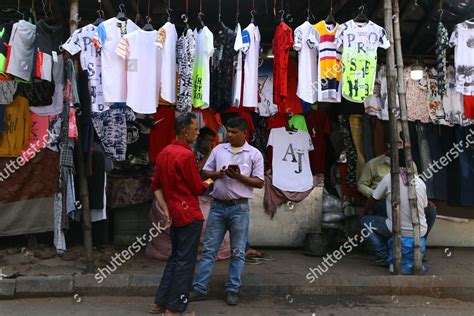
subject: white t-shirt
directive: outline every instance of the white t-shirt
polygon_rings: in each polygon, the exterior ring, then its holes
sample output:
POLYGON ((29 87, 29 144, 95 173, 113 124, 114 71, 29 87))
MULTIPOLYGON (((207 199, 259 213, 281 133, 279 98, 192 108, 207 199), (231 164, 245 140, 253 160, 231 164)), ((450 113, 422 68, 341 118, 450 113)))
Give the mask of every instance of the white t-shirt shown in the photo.
POLYGON ((235 30, 236 33, 236 37, 234 45, 234 49, 237 53, 236 60, 233 77, 232 94, 232 101, 233 99, 232 107, 239 107, 241 102, 242 82, 242 70, 243 58, 242 54, 243 44, 242 33, 240 24, 238 23, 235 30))
POLYGON ((451 47, 455 47, 455 56, 456 78, 456 89, 457 91, 466 95, 474 95, 474 43, 473 45, 474 37, 474 23, 468 20, 456 25, 450 39, 449 43, 451 47))
POLYGON ((116 49, 122 37, 127 34, 140 29, 137 25, 130 20, 122 21, 114 17, 103 22, 99 25, 93 39, 94 43, 97 48, 101 48, 101 56, 102 78, 104 102, 114 103, 117 102, 126 102, 127 97, 126 80, 127 65, 125 60, 116 54, 116 49))
POLYGON ((267 146, 273 146, 273 154, 272 163, 273 177, 272 184, 280 190, 292 192, 304 192, 310 190, 313 186, 313 178, 310 166, 309 157, 309 151, 315 150, 312 141, 308 132, 300 130, 296 132, 289 132, 283 127, 277 128, 271 130, 267 146))
POLYGON ((243 30, 242 35, 243 46, 242 50, 245 56, 244 59, 244 69, 243 100, 242 105, 245 107, 258 107, 258 71, 261 35, 258 27, 252 23, 243 30))
POLYGON ((209 107, 210 97, 210 59, 212 56, 214 51, 213 40, 213 33, 205 26, 199 31, 194 29, 195 47, 195 55, 193 69, 193 106, 204 109, 209 107))
POLYGON ((101 78, 101 50, 95 47, 92 40, 96 32, 97 28, 94 24, 89 24, 75 31, 62 47, 72 55, 74 55, 80 52, 80 60, 81 68, 88 71, 88 84, 91 97, 91 108, 93 112, 101 112, 106 110, 110 107, 106 104, 104 104, 102 83, 101 78))
POLYGON ((163 30, 165 33, 165 41, 163 47, 162 57, 161 78, 161 97, 166 101, 172 104, 176 103, 176 71, 177 66, 176 59, 177 34, 175 25, 167 21, 160 30, 163 30))
POLYGON ((318 83, 317 74, 317 53, 315 46, 314 36, 311 35, 314 31, 313 25, 307 21, 305 22, 294 30, 294 40, 293 49, 298 51, 298 77, 297 96, 304 101, 311 104, 317 101, 317 87, 318 83))
POLYGON ((126 100, 127 104, 134 112, 144 114, 150 114, 155 113, 159 102, 160 90, 161 65, 162 51, 165 38, 165 32, 161 30, 146 31, 139 29, 124 36, 121 40, 116 50, 117 55, 127 60, 127 70, 126 74, 127 82, 127 96, 126 100))
MULTIPOLYGON (((402 177, 400 175, 400 201, 401 231, 403 236, 412 236, 413 232, 412 218, 409 203, 409 190, 408 186, 403 185, 402 177)), ((373 192, 372 197, 377 200, 385 199, 386 201, 387 216, 386 223, 388 229, 392 232, 392 215, 391 192, 391 174, 389 173, 381 181, 373 192)), ((424 210, 428 204, 428 200, 426 192, 426 184, 417 176, 415 176, 417 201, 417 206, 419 215, 421 238, 427 233, 427 224, 424 210)))

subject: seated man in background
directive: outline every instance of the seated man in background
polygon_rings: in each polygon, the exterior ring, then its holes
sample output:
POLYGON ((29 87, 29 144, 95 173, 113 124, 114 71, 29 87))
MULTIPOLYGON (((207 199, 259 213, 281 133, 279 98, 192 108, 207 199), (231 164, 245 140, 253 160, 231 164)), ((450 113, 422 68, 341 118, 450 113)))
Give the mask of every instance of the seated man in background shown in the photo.
MULTIPOLYGON (((377 186, 368 200, 366 206, 366 210, 371 209, 377 201, 383 201, 386 205, 386 216, 374 215, 363 216, 361 219, 361 225, 367 227, 373 227, 376 229, 370 233, 368 239, 375 253, 376 259, 370 263, 379 266, 386 266, 387 258, 388 254, 387 249, 387 241, 392 235, 392 214, 391 195, 392 191, 391 184, 391 175, 389 172, 377 186)), ((412 219, 409 201, 409 186, 408 173, 402 149, 399 150, 400 178, 400 214, 401 230, 402 236, 413 237, 413 230, 412 219)), ((425 215, 425 209, 428 205, 428 200, 426 192, 426 184, 415 174, 415 186, 420 226, 420 231, 421 237, 426 237, 428 230, 427 221, 425 215)))

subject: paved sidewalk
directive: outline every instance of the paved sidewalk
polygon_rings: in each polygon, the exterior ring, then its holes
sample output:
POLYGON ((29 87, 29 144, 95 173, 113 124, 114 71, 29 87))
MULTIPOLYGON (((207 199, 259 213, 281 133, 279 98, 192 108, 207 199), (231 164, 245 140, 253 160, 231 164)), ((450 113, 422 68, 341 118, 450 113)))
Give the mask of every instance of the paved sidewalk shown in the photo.
MULTIPOLYGON (((321 264, 322 258, 303 256, 300 250, 262 250, 276 259, 259 265, 246 265, 242 280, 243 284, 241 291, 243 296, 258 296, 313 295, 420 295, 443 298, 447 297, 474 301, 474 248, 460 248, 452 249, 436 248, 427 250, 428 263, 425 264, 429 270, 427 274, 422 276, 392 276, 387 269, 370 266, 366 263, 372 258, 363 254, 354 252, 344 257, 311 283, 306 279, 310 268, 314 268, 321 264)), ((58 274, 54 275, 55 267, 50 267, 47 276, 39 275, 34 271, 45 271, 31 269, 15 278, 0 280, 0 298, 60 296, 68 296, 76 294, 91 296, 109 296, 126 295, 151 296, 155 294, 165 263, 145 258, 142 254, 138 254, 123 265, 100 285, 92 274, 81 274, 80 263, 67 262, 71 269, 66 269, 62 266, 57 266, 58 274)), ((228 260, 216 264, 210 284, 210 296, 222 297, 226 280, 228 260)), ((0 268, 4 263, 5 257, 0 259, 0 268)), ((103 262, 96 267, 102 268, 107 263, 103 262)))

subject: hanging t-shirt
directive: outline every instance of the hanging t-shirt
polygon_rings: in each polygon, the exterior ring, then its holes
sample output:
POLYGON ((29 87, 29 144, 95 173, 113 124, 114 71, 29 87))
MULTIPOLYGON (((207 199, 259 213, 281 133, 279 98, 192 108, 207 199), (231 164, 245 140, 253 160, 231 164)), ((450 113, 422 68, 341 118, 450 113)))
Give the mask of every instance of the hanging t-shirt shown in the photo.
POLYGON ((425 103, 427 107, 429 114, 431 122, 435 124, 447 124, 445 120, 445 114, 443 106, 442 98, 438 93, 438 87, 437 74, 436 69, 432 68, 428 70, 428 99, 425 103))
POLYGON ((209 62, 214 50, 213 41, 214 35, 205 25, 200 31, 196 29, 194 32, 195 44, 196 42, 195 55, 193 69, 193 107, 205 108, 209 107, 210 99, 210 67, 209 62))
POLYGON ((298 74, 296 58, 290 57, 288 61, 288 68, 287 72, 288 80, 287 79, 288 85, 288 95, 286 99, 278 104, 278 111, 282 113, 289 114, 287 113, 294 114, 299 114, 303 113, 301 101, 297 96, 297 80, 298 74))
POLYGON ((193 31, 189 29, 180 36, 177 42, 178 77, 179 78, 178 82, 177 111, 182 112, 187 112, 191 111, 192 107, 193 74, 193 69, 195 49, 195 40, 193 31))
POLYGON ((275 31, 273 49, 274 56, 273 65, 273 102, 278 105, 286 101, 288 94, 288 65, 289 51, 293 44, 293 37, 292 30, 285 22, 280 22, 275 31))
POLYGON ((88 71, 88 85, 91 98, 91 110, 94 112, 102 112, 109 108, 109 105, 104 103, 102 83, 101 79, 102 75, 101 64, 101 50, 95 46, 92 40, 97 30, 96 26, 92 24, 89 24, 75 31, 62 47, 72 55, 74 55, 80 52, 80 59, 81 69, 88 71))
POLYGON ((429 112, 427 109, 426 104, 428 96, 428 81, 425 71, 422 79, 418 80, 414 80, 410 78, 411 68, 407 67, 404 71, 404 75, 406 83, 406 93, 407 113, 407 117, 409 121, 416 121, 418 120, 422 123, 430 123, 429 112))
POLYGON ((172 104, 176 104, 176 57, 177 35, 176 29, 175 25, 167 21, 159 30, 165 34, 165 40, 163 46, 162 54, 161 77, 161 97, 166 101, 172 104))
POLYGON ((241 103, 242 83, 243 59, 242 48, 243 50, 243 41, 241 27, 239 23, 238 23, 235 30, 236 36, 234 45, 234 49, 237 53, 235 59, 235 65, 233 74, 232 87, 232 107, 239 107, 241 103))
POLYGON ((278 112, 278 108, 276 104, 273 103, 273 71, 272 64, 271 60, 267 59, 263 61, 263 64, 259 68, 259 89, 260 101, 258 105, 257 112, 260 116, 265 117, 269 117, 273 115, 278 112))
POLYGON ((449 43, 451 47, 455 47, 456 85, 457 91, 466 95, 474 95, 474 22, 468 20, 456 25, 450 39, 449 43))
POLYGON ((155 114, 153 114, 154 126, 150 130, 149 155, 149 163, 154 164, 158 155, 167 145, 171 144, 172 140, 176 138, 174 126, 175 118, 175 112, 172 108, 165 106, 160 106, 155 114))
POLYGON ((353 102, 362 102, 373 93, 374 84, 376 75, 377 57, 377 49, 380 47, 386 49, 390 46, 386 31, 381 27, 371 21, 362 24, 351 20, 338 27, 336 34, 336 48, 343 49, 342 60, 343 69, 342 73, 343 89, 343 96, 347 99, 353 102))
POLYGON ((297 96, 306 102, 313 103, 317 101, 317 55, 315 47, 314 36, 310 35, 314 32, 312 24, 306 21, 294 30, 294 40, 293 49, 298 51, 298 77, 297 96))
POLYGON ((258 27, 252 23, 243 30, 242 35, 243 46, 242 50, 244 54, 244 72, 243 95, 242 105, 245 107, 258 107, 258 71, 261 35, 258 27))
POLYGON ((47 145, 49 136, 48 131, 50 121, 56 117, 55 115, 51 116, 41 116, 34 113, 30 111, 31 131, 29 141, 29 145, 25 149, 21 151, 20 155, 23 157, 24 161, 28 161, 35 157, 36 154, 47 145))
POLYGON ((126 103, 135 113, 148 114, 155 113, 159 102, 160 92, 162 53, 163 45, 165 41, 165 31, 161 29, 158 31, 147 31, 139 29, 135 31, 125 35, 121 40, 116 50, 117 54, 127 60, 127 82, 126 86, 127 90, 127 96, 126 103))
POLYGON ((311 34, 310 41, 316 44, 318 55, 318 66, 317 70, 318 74, 317 84, 318 102, 335 102, 339 103, 341 100, 341 73, 342 69, 341 62, 341 53, 338 49, 335 38, 338 26, 328 25, 324 20, 314 25, 314 30, 311 34))
POLYGON ((0 157, 18 157, 21 150, 25 148, 29 144, 29 140, 31 132, 31 123, 28 99, 20 96, 17 96, 12 103, 5 106, 4 113, 4 121, 3 132, 0 139, 0 157))
POLYGON ((8 49, 8 45, 14 23, 12 22, 8 22, 1 25, 0 26, 0 75, 0 80, 12 77, 5 73, 6 64, 7 64, 8 49))
POLYGON ((445 114, 445 118, 448 124, 453 125, 460 125, 465 126, 473 124, 474 120, 468 119, 465 117, 464 102, 464 97, 462 93, 456 91, 456 79, 454 67, 450 66, 447 70, 447 93, 445 97, 443 97, 443 106, 445 114))
POLYGON ((300 114, 296 114, 298 115, 292 115, 288 122, 289 126, 296 129, 308 132, 308 128, 304 116, 300 114))
POLYGON ((126 79, 127 65, 125 60, 116 54, 116 49, 122 37, 140 28, 130 20, 122 21, 114 17, 103 22, 99 25, 93 39, 94 44, 97 48, 101 48, 101 56, 102 78, 104 102, 114 103, 117 102, 126 102, 127 98, 127 83, 126 79))
POLYGON ((309 161, 309 152, 314 149, 311 139, 308 133, 300 130, 296 132, 288 132, 284 127, 271 130, 267 146, 273 146, 272 165, 273 175, 272 184, 280 190, 292 192, 304 192, 310 190, 314 184, 309 161))
POLYGON ((449 37, 448 32, 446 28, 441 21, 438 23, 437 38, 435 47, 436 61, 437 72, 438 90, 438 94, 442 96, 447 94, 447 90, 446 84, 447 78, 447 69, 446 52, 449 45, 449 37))

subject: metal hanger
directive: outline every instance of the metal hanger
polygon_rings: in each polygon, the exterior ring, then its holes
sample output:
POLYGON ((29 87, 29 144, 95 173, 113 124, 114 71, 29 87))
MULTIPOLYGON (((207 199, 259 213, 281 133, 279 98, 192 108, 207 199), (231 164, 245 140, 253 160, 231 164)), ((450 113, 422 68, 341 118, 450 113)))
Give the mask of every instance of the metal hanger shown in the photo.
POLYGON ((116 17, 118 19, 122 21, 128 20, 127 19, 125 11, 126 7, 122 0, 121 3, 119 5, 119 11, 116 17))
POLYGON ((202 11, 202 0, 200 0, 200 9, 198 13, 198 22, 197 29, 200 30, 205 27, 205 24, 203 19, 205 15, 204 14, 202 11))
POLYGON ((365 6, 363 3, 359 8, 359 13, 354 20, 355 22, 364 23, 368 23, 369 21, 368 17, 365 14, 365 6))
POLYGON ((219 0, 219 6, 218 21, 220 24, 221 30, 226 29, 226 25, 224 23, 222 19, 222 0, 219 0))
POLYGON ((98 17, 93 23, 94 26, 97 26, 104 21, 104 19, 105 15, 103 10, 102 9, 102 1, 100 0, 98 0, 99 7, 100 8, 96 11, 98 15, 98 17))
POLYGON ((7 8, 0 10, 4 13, 9 13, 11 12, 16 13, 22 16, 22 20, 24 20, 24 13, 20 11, 20 0, 18 0, 17 7, 16 9, 12 8, 7 8))
POLYGON ((327 24, 328 24, 336 26, 337 24, 337 23, 334 16, 333 7, 333 1, 331 0, 331 5, 329 15, 326 17, 325 22, 327 24))
POLYGON ((151 22, 150 11, 150 0, 148 0, 148 8, 146 20, 146 24, 144 25, 142 29, 146 31, 153 31, 154 29, 153 25, 149 22, 151 22))
POLYGON ((188 0, 186 0, 186 9, 185 13, 181 15, 181 18, 183 22, 185 25, 185 32, 190 29, 188 22, 189 21, 188 14, 188 0))
POLYGON ((312 24, 314 23, 315 19, 315 17, 311 10, 311 2, 312 1, 308 0, 307 9, 307 21, 311 23, 312 24))
POLYGON ((171 14, 173 10, 169 7, 168 6, 167 13, 167 22, 170 22, 171 24, 171 14))
POLYGON ((251 23, 255 25, 256 25, 255 14, 256 16, 257 11, 255 9, 255 0, 253 0, 252 5, 252 9, 250 13, 251 15, 251 23))
POLYGON ((239 24, 240 8, 240 2, 241 1, 237 0, 236 15, 236 24, 239 24))

